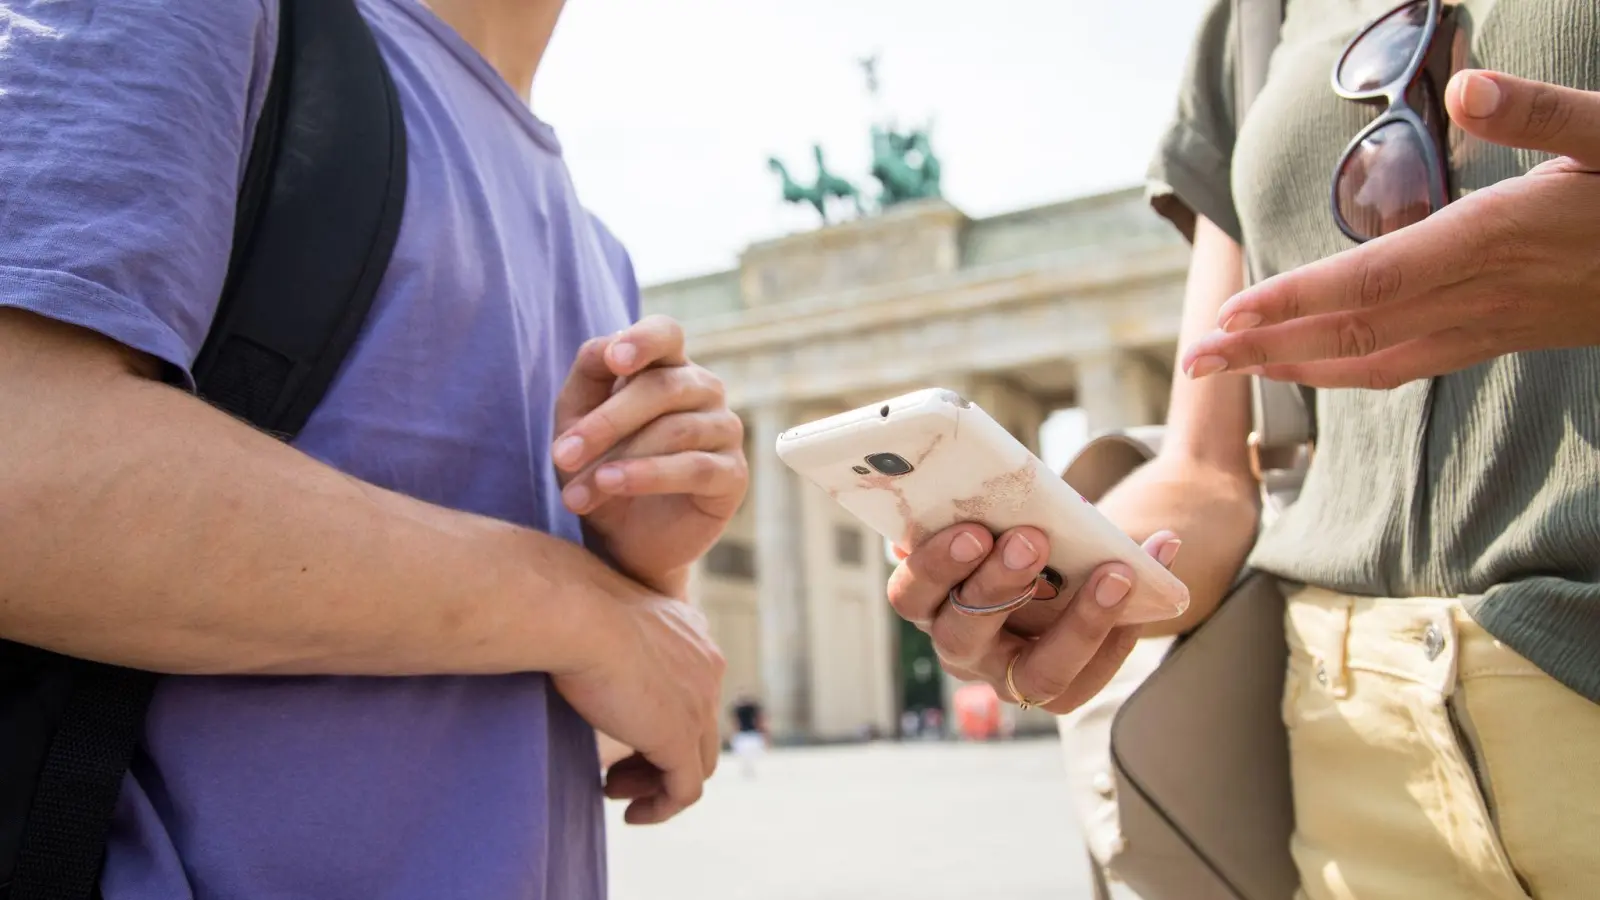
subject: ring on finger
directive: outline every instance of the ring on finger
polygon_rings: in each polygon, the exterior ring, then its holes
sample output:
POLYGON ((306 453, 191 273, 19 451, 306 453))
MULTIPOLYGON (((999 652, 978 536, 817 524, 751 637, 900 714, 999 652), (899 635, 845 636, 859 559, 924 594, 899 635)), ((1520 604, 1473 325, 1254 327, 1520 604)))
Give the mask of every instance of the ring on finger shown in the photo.
POLYGON ((1021 710, 1025 711, 1035 707, 1042 706, 1050 700, 1037 701, 1029 699, 1020 691, 1016 685, 1014 677, 1016 665, 1025 651, 1019 651, 1011 659, 1007 666, 1005 678, 1006 688, 1015 700, 1021 710))
POLYGON ((1022 592, 1012 599, 996 605, 977 607, 964 603, 961 595, 965 582, 957 585, 950 590, 947 596, 948 603, 957 611, 965 615, 979 617, 997 615, 1012 611, 1031 601, 1038 592, 1040 583, 1038 579, 1034 579, 1022 592))

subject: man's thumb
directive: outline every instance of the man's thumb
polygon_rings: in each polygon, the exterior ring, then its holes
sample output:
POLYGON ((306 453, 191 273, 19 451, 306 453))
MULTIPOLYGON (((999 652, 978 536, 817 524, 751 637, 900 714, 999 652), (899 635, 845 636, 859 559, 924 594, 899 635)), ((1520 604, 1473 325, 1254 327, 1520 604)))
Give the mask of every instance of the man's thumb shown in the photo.
POLYGON ((1542 151, 1572 158, 1588 168, 1600 169, 1600 94, 1489 72, 1471 70, 1455 74, 1446 92, 1446 104, 1451 117, 1459 127, 1481 138, 1505 146, 1542 151))

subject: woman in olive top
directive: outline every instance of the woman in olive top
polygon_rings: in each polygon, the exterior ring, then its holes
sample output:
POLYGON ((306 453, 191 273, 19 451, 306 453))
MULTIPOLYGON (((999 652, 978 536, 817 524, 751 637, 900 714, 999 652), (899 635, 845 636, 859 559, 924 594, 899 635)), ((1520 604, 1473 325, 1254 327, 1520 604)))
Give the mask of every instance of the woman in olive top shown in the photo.
MULTIPOLYGON (((1211 612, 1244 558, 1292 586, 1286 623, 1292 654, 1283 708, 1290 735, 1297 831, 1292 847, 1308 898, 1588 898, 1600 893, 1600 6, 1592 0, 1476 0, 1395 8, 1392 0, 1290 0, 1264 89, 1235 135, 1233 26, 1228 0, 1214 0, 1194 46, 1176 117, 1152 164, 1152 202, 1194 241, 1179 363, 1162 454, 1105 499, 1101 508, 1187 581, 1195 602, 1167 631, 1189 628, 1211 612), (1257 501, 1246 450, 1249 373, 1316 386, 1317 445, 1301 498, 1256 541, 1257 501), (1241 293, 1246 260, 1260 281, 1241 293)), ((1112 627, 1131 572, 1107 566, 1038 644, 1026 645, 987 619, 964 617, 944 600, 953 587, 970 607, 1004 603, 1026 588, 1048 550, 1036 529, 991 536, 969 524, 941 533, 908 557, 889 582, 894 608, 930 630, 951 668, 1059 713, 1093 695, 1122 661, 1132 636, 1112 627)))

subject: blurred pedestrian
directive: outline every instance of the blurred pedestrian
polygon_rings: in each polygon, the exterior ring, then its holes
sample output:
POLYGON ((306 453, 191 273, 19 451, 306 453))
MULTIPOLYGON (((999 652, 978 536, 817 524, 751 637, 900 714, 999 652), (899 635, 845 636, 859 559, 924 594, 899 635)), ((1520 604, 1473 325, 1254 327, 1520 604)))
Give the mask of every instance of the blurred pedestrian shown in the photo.
POLYGON ((732 707, 734 733, 731 738, 731 750, 740 763, 742 771, 747 778, 755 777, 759 760, 764 754, 768 744, 768 736, 763 706, 753 695, 746 694, 739 697, 732 707))

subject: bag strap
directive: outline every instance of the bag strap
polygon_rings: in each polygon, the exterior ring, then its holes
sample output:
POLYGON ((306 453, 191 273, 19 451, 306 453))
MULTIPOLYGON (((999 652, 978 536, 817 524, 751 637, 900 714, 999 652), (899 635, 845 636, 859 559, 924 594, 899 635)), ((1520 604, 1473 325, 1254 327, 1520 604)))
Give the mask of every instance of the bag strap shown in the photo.
POLYGON ((297 434, 329 388, 369 312, 397 239, 406 189, 406 145, 404 124, 393 82, 373 36, 352 0, 282 0, 280 54, 291 53, 294 59, 278 106, 264 111, 246 178, 225 296, 193 369, 201 396, 262 429, 287 438, 297 434))
MULTIPOLYGON (((1252 473, 1260 483, 1264 501, 1264 521, 1272 518, 1296 498, 1308 467, 1315 438, 1315 400, 1311 391, 1300 386, 1253 377, 1252 382, 1253 429, 1249 449, 1252 473)), ((1232 0, 1237 56, 1235 60, 1235 135, 1241 133, 1246 117, 1267 79, 1272 54, 1279 41, 1284 12, 1284 0, 1232 0)), ((1256 280, 1248 252, 1245 261, 1248 283, 1256 280)))
MULTIPOLYGON (((259 428, 287 439, 298 433, 331 384, 371 307, 398 235, 406 188, 406 137, 398 96, 375 39, 352 0, 280 0, 279 38, 274 67, 240 191, 230 267, 218 313, 194 368, 200 396, 259 428)), ((132 756, 143 734, 146 713, 157 675, 83 661, 62 661, 71 668, 72 686, 34 789, 15 863, 8 900, 84 900, 96 896, 109 824, 132 756)))

